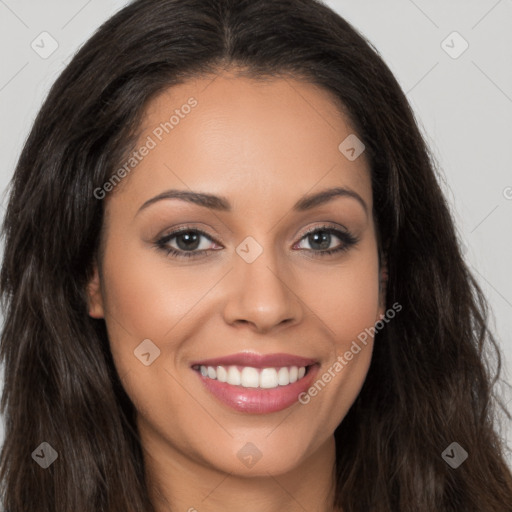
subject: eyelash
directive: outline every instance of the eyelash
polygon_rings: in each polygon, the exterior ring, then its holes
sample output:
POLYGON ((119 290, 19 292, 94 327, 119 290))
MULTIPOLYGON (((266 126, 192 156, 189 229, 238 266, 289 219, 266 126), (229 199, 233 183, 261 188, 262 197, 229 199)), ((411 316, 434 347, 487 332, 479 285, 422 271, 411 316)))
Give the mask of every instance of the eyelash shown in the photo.
MULTIPOLYGON (((207 233, 197 228, 191 228, 185 227, 174 231, 156 241, 154 245, 160 250, 165 251, 167 255, 176 258, 184 258, 197 257, 212 250, 211 249, 198 251, 184 251, 178 250, 167 245, 171 240, 184 233, 195 233, 203 236, 211 241, 215 242, 207 233)), ((321 251, 307 250, 316 253, 315 257, 324 257, 336 253, 340 253, 346 251, 351 247, 359 242, 358 238, 347 232, 339 230, 329 226, 319 226, 308 231, 301 237, 300 241, 312 234, 318 232, 323 232, 334 235, 341 240, 342 245, 336 248, 321 251)))

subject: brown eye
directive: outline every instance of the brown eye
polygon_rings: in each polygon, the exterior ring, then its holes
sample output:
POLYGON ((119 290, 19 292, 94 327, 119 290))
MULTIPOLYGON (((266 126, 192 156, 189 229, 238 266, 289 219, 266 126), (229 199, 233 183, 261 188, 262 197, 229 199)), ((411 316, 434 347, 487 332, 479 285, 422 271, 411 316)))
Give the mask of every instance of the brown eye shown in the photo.
POLYGON ((156 243, 157 247, 173 257, 194 257, 202 255, 210 250, 208 247, 209 244, 202 241, 202 239, 206 239, 213 243, 215 243, 209 235, 202 231, 197 229, 186 228, 175 231, 159 239, 156 243), (169 245, 172 240, 175 245, 169 245), (200 249, 201 245, 205 246, 200 249))

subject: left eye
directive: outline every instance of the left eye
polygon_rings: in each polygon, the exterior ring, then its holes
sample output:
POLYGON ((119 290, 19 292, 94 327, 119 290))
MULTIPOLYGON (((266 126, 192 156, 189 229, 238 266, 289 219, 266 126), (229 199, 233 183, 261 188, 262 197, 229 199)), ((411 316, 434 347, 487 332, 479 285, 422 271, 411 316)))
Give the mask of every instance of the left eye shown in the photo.
POLYGON ((333 236, 339 240, 343 240, 342 239, 346 234, 332 228, 318 228, 306 234, 301 240, 307 241, 311 245, 322 251, 332 251, 331 244, 333 236))
POLYGON ((204 247, 201 248, 201 238, 205 238, 211 241, 213 240, 205 233, 196 229, 189 229, 177 231, 165 236, 156 242, 157 246, 168 253, 178 257, 187 257, 196 256, 207 251, 208 249, 204 247), (170 245, 171 240, 176 239, 177 248, 170 245))
MULTIPOLYGON (((214 244, 216 243, 211 237, 201 230, 195 229, 183 229, 169 234, 158 240, 155 244, 159 249, 166 251, 167 255, 178 258, 185 257, 196 257, 215 249, 208 249, 208 243, 202 244, 200 238, 205 238, 214 244), (175 240, 176 247, 170 244, 175 240)), ((327 226, 316 228, 306 233, 296 245, 300 245, 304 239, 314 248, 305 250, 315 253, 315 256, 324 256, 335 253, 348 250, 351 246, 357 243, 358 239, 346 231, 343 231, 327 226), (333 236, 342 242, 333 248, 331 246, 333 236)))

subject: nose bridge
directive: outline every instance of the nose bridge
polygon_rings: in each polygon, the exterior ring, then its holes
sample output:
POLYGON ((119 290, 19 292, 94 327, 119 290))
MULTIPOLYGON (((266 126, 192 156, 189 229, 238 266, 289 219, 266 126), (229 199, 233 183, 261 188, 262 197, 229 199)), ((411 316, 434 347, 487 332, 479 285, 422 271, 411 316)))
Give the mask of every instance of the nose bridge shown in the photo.
POLYGON ((301 313, 300 303, 294 293, 286 271, 286 264, 279 257, 272 243, 272 236, 267 233, 268 236, 258 236, 261 242, 250 236, 243 240, 235 249, 234 262, 234 271, 232 275, 232 292, 228 298, 225 310, 225 318, 228 323, 243 322, 252 324, 260 330, 268 330, 286 321, 290 322, 299 320, 301 313))

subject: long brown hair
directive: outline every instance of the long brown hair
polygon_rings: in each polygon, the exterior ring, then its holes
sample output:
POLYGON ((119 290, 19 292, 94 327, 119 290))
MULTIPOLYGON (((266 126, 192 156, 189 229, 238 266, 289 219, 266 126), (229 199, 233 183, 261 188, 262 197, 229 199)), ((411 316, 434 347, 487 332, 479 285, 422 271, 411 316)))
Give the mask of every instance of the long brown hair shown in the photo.
POLYGON ((331 92, 352 122, 371 162, 373 195, 381 249, 388 262, 387 304, 401 303, 403 310, 376 335, 373 358, 363 389, 336 432, 336 502, 346 512, 506 511, 512 508, 512 480, 495 423, 498 409, 493 384, 500 371, 500 352, 487 324, 487 302, 463 259, 451 215, 438 183, 438 172, 401 88, 374 48, 352 26, 326 6, 315 0, 136 0, 107 21, 79 51, 54 84, 30 132, 14 173, 3 229, 5 248, 0 278, 0 292, 5 314, 0 353, 6 374, 1 406, 5 419, 5 440, 1 453, 0 477, 3 504, 7 512, 119 512, 151 510, 133 404, 125 393, 111 357, 104 321, 89 318, 85 288, 98 250, 104 205, 93 193, 111 177, 133 145, 144 108, 157 93, 191 77, 212 74, 222 68, 237 67, 249 76, 300 77, 331 92), (59 454, 56 462, 43 470, 30 455, 45 441, 59 454), (454 441, 469 453, 468 459, 456 469, 447 464, 441 453, 454 441))

